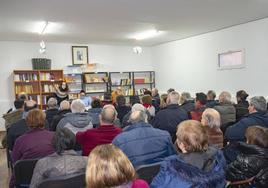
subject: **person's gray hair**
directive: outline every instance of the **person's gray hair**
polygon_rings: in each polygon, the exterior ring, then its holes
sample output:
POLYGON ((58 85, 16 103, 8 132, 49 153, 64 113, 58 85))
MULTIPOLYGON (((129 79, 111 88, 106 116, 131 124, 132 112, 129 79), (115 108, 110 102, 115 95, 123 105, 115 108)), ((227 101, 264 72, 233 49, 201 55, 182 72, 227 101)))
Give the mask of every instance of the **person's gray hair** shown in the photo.
POLYGON ((47 103, 48 107, 49 108, 56 108, 57 106, 57 99, 53 97, 52 97, 50 98, 49 99, 47 103))
POLYGON ((60 109, 62 110, 66 110, 70 109, 70 105, 69 101, 65 100, 63 100, 60 104, 60 109))
POLYGON ((72 113, 80 113, 85 112, 85 105, 81 99, 76 99, 72 101, 71 105, 71 109, 72 113))
POLYGON ((191 100, 191 96, 189 92, 182 92, 181 96, 180 97, 180 102, 178 103, 182 104, 186 102, 187 101, 191 100))
POLYGON ((225 91, 223 91, 219 96, 219 102, 225 104, 231 104, 231 94, 229 92, 225 91))
POLYGON ((114 106, 112 105, 105 105, 102 110, 100 115, 102 120, 104 123, 108 123, 113 124, 113 123, 117 116, 117 112, 114 106))
POLYGON ((178 104, 179 102, 180 96, 178 92, 174 91, 170 92, 168 95, 168 99, 167 97, 168 104, 178 104))
POLYGON ((147 111, 135 111, 133 112, 132 112, 130 116, 129 121, 131 124, 138 123, 142 123, 146 122, 147 124, 147 117, 148 119, 146 112, 147 111))
POLYGON ((214 100, 216 97, 216 92, 212 90, 209 90, 207 94, 207 96, 212 98, 214 100))
POLYGON ((146 108, 141 104, 137 103, 133 105, 131 109, 132 112, 137 111, 146 111, 146 108))
POLYGON ((211 128, 220 128, 221 122, 220 115, 218 111, 212 108, 207 108, 203 113, 202 118, 204 118, 207 123, 207 127, 208 126, 211 128))
POLYGON ((250 99, 250 105, 253 106, 254 106, 254 108, 258 111, 267 111, 267 104, 266 99, 262 96, 256 96, 250 99))

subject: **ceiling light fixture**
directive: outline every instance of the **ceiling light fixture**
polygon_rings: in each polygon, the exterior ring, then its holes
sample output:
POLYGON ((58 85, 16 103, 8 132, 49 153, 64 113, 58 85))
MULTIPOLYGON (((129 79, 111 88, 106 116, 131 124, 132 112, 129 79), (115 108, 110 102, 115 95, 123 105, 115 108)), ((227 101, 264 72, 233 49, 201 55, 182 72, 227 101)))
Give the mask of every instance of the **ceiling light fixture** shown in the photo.
POLYGON ((39 35, 41 35, 45 34, 47 28, 49 24, 49 22, 45 21, 47 22, 43 22, 40 26, 39 33, 38 31, 39 35))
POLYGON ((142 47, 138 46, 134 46, 136 47, 133 47, 133 52, 136 54, 141 54, 142 52, 142 47))
POLYGON ((133 38, 137 40, 141 40, 149 38, 152 38, 161 34, 161 31, 155 30, 150 30, 146 31, 143 32, 135 34, 133 38))

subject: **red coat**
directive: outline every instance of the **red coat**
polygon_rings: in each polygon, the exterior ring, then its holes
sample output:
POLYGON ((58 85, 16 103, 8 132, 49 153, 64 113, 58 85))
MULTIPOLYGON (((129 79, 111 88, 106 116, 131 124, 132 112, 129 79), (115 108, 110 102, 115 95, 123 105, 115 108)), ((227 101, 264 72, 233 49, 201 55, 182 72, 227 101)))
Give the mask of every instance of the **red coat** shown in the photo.
POLYGON ((82 149, 82 155, 84 156, 88 156, 93 149, 97 146, 103 144, 107 144, 111 143, 114 138, 115 137, 120 133, 122 132, 121 128, 116 127, 113 125, 102 125, 99 127, 94 129, 90 129, 84 132, 79 132, 76 134, 76 138, 77 142, 81 145, 82 149))

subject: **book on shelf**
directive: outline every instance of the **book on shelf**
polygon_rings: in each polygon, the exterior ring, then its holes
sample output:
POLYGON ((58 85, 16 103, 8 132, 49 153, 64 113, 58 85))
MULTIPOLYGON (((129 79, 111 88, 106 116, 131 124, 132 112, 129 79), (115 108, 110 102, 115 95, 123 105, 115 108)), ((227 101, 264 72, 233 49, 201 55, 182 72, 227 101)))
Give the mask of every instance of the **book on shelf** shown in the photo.
POLYGON ((44 73, 40 73, 40 80, 42 81, 46 81, 55 80, 55 77, 53 73, 49 73, 45 72, 44 73))
POLYGON ((60 86, 57 84, 53 84, 55 85, 53 86, 52 84, 44 84, 43 89, 43 91, 47 93, 50 92, 55 92, 55 89, 54 86, 56 87, 58 88, 60 86))
POLYGON ((112 81, 112 85, 131 85, 131 79, 113 79, 112 81))
POLYGON ((33 88, 33 86, 31 85, 16 85, 15 88, 15 93, 18 94, 22 92, 24 92, 28 94, 30 94, 34 93, 33 88))
POLYGON ((41 103, 41 96, 39 95, 37 95, 37 104, 40 105, 41 103))
POLYGON ((26 81, 24 82, 29 81, 38 81, 38 74, 34 73, 24 73, 22 74, 14 74, 14 81, 26 81))
POLYGON ((137 89, 136 91, 136 95, 143 95, 144 91, 148 90, 145 88, 140 88, 142 89, 137 89))

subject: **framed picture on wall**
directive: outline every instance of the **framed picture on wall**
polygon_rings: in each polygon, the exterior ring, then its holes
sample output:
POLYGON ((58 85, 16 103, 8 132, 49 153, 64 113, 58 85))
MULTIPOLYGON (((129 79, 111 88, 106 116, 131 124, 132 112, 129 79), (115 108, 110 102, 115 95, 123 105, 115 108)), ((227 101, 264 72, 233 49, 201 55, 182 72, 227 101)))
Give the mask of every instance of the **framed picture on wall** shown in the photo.
POLYGON ((72 46, 72 59, 73 65, 83 65, 88 63, 88 47, 86 46, 72 46))
POLYGON ((219 70, 230 69, 236 69, 245 68, 244 51, 243 49, 241 50, 230 51, 218 54, 218 68, 219 70))

